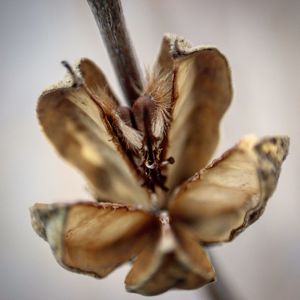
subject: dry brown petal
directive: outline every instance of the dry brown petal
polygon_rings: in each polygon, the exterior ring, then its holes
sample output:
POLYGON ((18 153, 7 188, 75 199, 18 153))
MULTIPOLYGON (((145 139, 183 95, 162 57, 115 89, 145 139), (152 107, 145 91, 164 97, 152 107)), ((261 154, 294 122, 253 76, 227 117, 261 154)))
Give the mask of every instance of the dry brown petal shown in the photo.
MULTIPOLYGON (((78 168, 86 177, 96 198, 104 201, 117 202, 123 204, 134 204, 148 209, 150 205, 148 192, 140 186, 138 175, 113 130, 114 129, 108 121, 104 109, 108 107, 118 107, 118 103, 110 98, 110 91, 104 77, 99 70, 92 63, 85 59, 80 63, 78 68, 82 67, 84 76, 83 78, 86 82, 78 87, 72 87, 72 81, 65 80, 62 84, 43 93, 39 100, 37 111, 39 119, 45 133, 62 157, 78 168), (89 91, 98 93, 98 99, 92 99, 89 91), (101 105, 97 106, 97 100, 101 105)), ((78 70, 78 75, 81 79, 81 74, 78 70)))
POLYGON ((95 63, 88 59, 85 58, 81 59, 78 65, 78 71, 79 71, 90 94, 96 97, 99 95, 103 95, 103 93, 105 93, 104 97, 105 96, 113 103, 117 106, 119 106, 119 103, 109 85, 103 73, 102 72, 95 63))
POLYGON ((107 275, 122 263, 126 262, 134 257, 148 244, 148 240, 151 235, 152 228, 156 223, 156 219, 152 216, 142 211, 121 205, 105 203, 78 203, 69 205, 58 204, 54 205, 36 204, 31 210, 33 229, 49 243, 57 261, 65 268, 75 272, 84 273, 101 278, 107 275))
POLYGON ((287 155, 289 141, 287 137, 273 137, 265 138, 260 140, 253 136, 250 136, 245 138, 236 146, 230 150, 204 170, 199 172, 180 188, 175 198, 170 205, 170 213, 174 220, 185 222, 191 230, 196 234, 198 240, 205 243, 214 243, 223 242, 231 240, 248 226, 258 219, 263 212, 268 199, 275 189, 281 168, 281 164, 287 155))
POLYGON ((173 156, 176 164, 169 166, 167 186, 172 189, 201 169, 208 163, 218 143, 219 137, 219 124, 223 115, 230 104, 232 96, 232 92, 230 71, 225 57, 215 48, 192 48, 187 41, 174 35, 166 35, 163 41, 157 64, 155 69, 159 72, 165 73, 174 72, 174 82, 171 80, 173 77, 168 77, 165 84, 173 87, 173 106, 172 120, 168 137, 168 146, 166 157, 173 156))
POLYGON ((65 62, 70 77, 43 93, 39 100, 37 112, 41 124, 47 136, 61 155, 84 174, 97 200, 108 202, 94 203, 57 204, 51 205, 37 204, 31 209, 33 229, 49 243, 57 261, 69 270, 103 278, 121 264, 136 258, 126 280, 126 290, 146 295, 157 295, 171 288, 195 289, 215 280, 215 274, 208 256, 200 244, 225 242, 232 239, 260 216, 277 183, 282 163, 287 153, 289 140, 285 137, 273 137, 259 140, 249 136, 203 170, 216 148, 219 138, 219 124, 231 101, 232 93, 230 71, 225 57, 215 48, 193 48, 183 39, 171 34, 165 36, 157 62, 144 90, 131 108, 120 106, 100 69, 88 59, 82 59, 74 70, 65 62))
POLYGON ((194 238, 184 228, 177 225, 174 234, 169 224, 162 224, 161 231, 140 254, 134 264, 125 281, 127 290, 131 292, 139 293, 145 295, 156 295, 162 293, 171 288, 191 289, 198 288, 214 280, 214 271, 207 255, 200 245, 198 245, 194 238))

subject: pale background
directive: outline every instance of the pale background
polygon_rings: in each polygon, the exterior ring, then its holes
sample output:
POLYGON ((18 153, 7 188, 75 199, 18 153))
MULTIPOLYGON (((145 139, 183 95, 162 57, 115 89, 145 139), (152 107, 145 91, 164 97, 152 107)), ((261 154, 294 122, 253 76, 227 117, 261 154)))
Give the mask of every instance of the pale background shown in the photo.
MULTIPOLYGON (((232 70, 234 89, 234 101, 223 122, 223 140, 218 153, 233 145, 242 136, 249 133, 255 133, 261 136, 269 134, 288 134, 291 138, 290 154, 283 168, 278 188, 262 218, 233 242, 213 249, 226 280, 239 292, 241 300, 294 300, 299 299, 300 279, 300 101, 300 1, 235 0, 183 1, 124 0, 123 4, 128 26, 140 60, 145 67, 151 65, 157 53, 163 32, 174 32, 187 38, 195 45, 215 45, 227 56, 232 70)), ((65 271, 56 263, 47 244, 36 235, 31 228, 28 209, 34 202, 41 201, 48 202, 64 200, 89 199, 83 179, 57 156, 40 131, 35 114, 36 101, 43 88, 63 77, 65 71, 59 63, 64 59, 71 61, 85 56, 92 59, 104 70, 115 89, 117 84, 93 18, 85 1, 63 0, 40 1, 0 0, 1 61, 0 152, 1 179, 0 184, 1 197, 0 208, 0 300, 45 300, 144 299, 140 296, 126 293, 122 282, 129 267, 123 267, 102 281, 65 271)), ((158 299, 209 299, 203 289, 189 292, 172 291, 158 297, 158 299)))

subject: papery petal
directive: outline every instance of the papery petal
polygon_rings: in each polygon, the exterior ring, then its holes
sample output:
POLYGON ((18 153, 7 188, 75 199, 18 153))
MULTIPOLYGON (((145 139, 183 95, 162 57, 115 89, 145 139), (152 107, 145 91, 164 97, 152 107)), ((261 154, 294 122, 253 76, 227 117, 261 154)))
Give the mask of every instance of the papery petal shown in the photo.
POLYGON ((77 67, 77 76, 85 83, 77 87, 72 87, 72 81, 67 79, 62 83, 43 93, 39 100, 37 111, 39 119, 45 133, 62 157, 75 166, 85 175, 96 198, 106 201, 130 204, 140 205, 147 209, 150 202, 148 194, 139 181, 139 177, 121 142, 108 119, 108 114, 104 111, 110 109, 117 109, 118 105, 101 71, 90 61, 83 59, 77 67))
POLYGON ((183 222, 195 233, 199 241, 205 243, 212 243, 225 242, 231 240, 248 226, 258 219, 264 210, 268 199, 272 194, 276 186, 281 169, 281 165, 287 154, 289 143, 288 137, 270 137, 258 139, 252 135, 241 140, 242 141, 205 169, 196 174, 184 184, 179 189, 170 205, 170 213, 173 219, 183 222))
POLYGON ((198 288, 214 280, 214 270, 207 255, 201 246, 192 238, 190 233, 185 230, 182 227, 176 226, 174 234, 168 225, 162 224, 161 233, 157 235, 155 239, 152 239, 150 243, 138 256, 131 270, 127 276, 125 281, 127 290, 131 292, 139 293, 145 295, 156 295, 164 292, 171 288, 191 289, 198 288))
POLYGON ((104 94, 112 103, 111 105, 115 104, 115 105, 119 106, 119 103, 109 85, 103 73, 102 72, 95 63, 88 59, 84 58, 85 59, 81 59, 78 65, 78 70, 80 74, 84 80, 85 85, 88 90, 94 97, 98 97, 104 94))
POLYGON ((32 224, 36 232, 48 242, 54 254, 57 262, 67 269, 76 272, 83 273, 101 278, 107 275, 122 263, 126 262, 134 257, 147 245, 153 224, 157 219, 143 211, 121 205, 106 203, 95 203, 83 202, 74 204, 56 204, 52 205, 42 204, 36 204, 31 208, 32 224))
POLYGON ((171 114, 172 121, 165 142, 167 150, 165 154, 166 158, 172 156, 175 160, 175 164, 170 166, 168 172, 168 179, 167 186, 172 189, 194 174, 197 171, 206 166, 216 148, 219 138, 219 124, 225 112, 230 104, 232 96, 232 92, 230 72, 228 64, 224 56, 216 48, 192 48, 190 44, 182 38, 169 34, 164 37, 161 48, 158 61, 155 68, 157 73, 167 74, 173 72, 174 76, 167 76, 165 82, 165 90, 173 89, 173 110, 171 114))

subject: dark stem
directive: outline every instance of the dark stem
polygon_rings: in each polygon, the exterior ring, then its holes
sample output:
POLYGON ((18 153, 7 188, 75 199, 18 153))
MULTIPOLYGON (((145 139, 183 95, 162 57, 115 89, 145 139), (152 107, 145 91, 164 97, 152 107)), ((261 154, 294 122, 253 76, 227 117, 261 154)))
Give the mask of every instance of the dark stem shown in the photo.
POLYGON ((210 250, 209 255, 214 266, 216 271, 217 277, 217 282, 211 284, 207 286, 207 290, 209 294, 211 300, 242 300, 243 298, 238 295, 235 290, 234 290, 226 283, 228 282, 224 276, 222 276, 222 270, 220 270, 220 266, 217 264, 215 259, 211 253, 211 251, 210 250))
POLYGON ((120 0, 87 0, 90 7, 93 13, 105 44, 115 71, 124 95, 128 104, 132 105, 139 96, 139 91, 141 91, 143 87, 141 76, 138 66, 126 27, 120 0))

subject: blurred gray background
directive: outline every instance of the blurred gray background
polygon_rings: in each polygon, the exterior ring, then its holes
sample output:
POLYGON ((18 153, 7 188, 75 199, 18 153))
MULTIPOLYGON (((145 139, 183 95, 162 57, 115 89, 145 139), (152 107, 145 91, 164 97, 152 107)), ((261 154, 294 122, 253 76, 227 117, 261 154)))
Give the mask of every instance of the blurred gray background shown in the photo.
MULTIPOLYGON (((123 6, 130 33, 142 66, 151 66, 157 53, 164 32, 174 32, 187 38, 195 45, 215 45, 227 56, 231 66, 234 89, 234 101, 223 122, 223 137, 217 155, 238 141, 244 134, 255 133, 260 136, 271 134, 288 134, 291 138, 290 154, 283 168, 278 187, 262 218, 231 243, 213 249, 222 275, 243 300, 264 300, 299 299, 300 273, 300 94, 300 1, 236 0, 185 1, 123 0, 123 6)), ((1 194, 0 209, 0 299, 4 300, 123 299, 142 299, 141 296, 126 293, 122 284, 129 266, 122 267, 102 281, 65 271, 56 263, 47 244, 36 235, 31 228, 28 208, 35 202, 49 202, 65 200, 90 199, 83 180, 75 171, 58 157, 40 131, 35 114, 35 108, 38 96, 45 87, 62 78, 65 72, 59 62, 64 59, 71 62, 81 57, 89 57, 99 65, 119 94, 120 92, 96 25, 85 1, 63 0, 41 1, 1 0, 0 5, 1 58, 0 155, 1 174, 0 187, 1 194)), ((171 291, 157 298, 161 299, 209 299, 205 290, 195 291, 171 291)))

